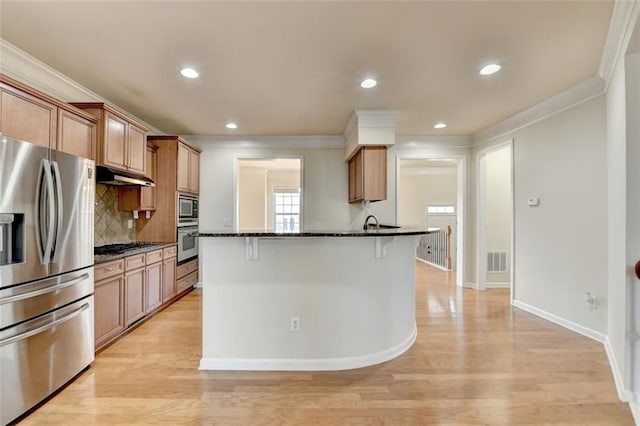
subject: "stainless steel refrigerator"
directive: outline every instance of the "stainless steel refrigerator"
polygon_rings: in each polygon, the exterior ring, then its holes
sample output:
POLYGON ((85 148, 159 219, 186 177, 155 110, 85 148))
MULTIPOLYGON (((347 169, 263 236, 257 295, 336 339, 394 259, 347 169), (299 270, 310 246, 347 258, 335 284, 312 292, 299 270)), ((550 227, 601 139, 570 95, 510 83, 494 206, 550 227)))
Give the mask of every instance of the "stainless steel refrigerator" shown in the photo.
POLYGON ((94 289, 93 260, 93 241, 95 182, 93 161, 0 135, 0 424, 9 423, 36 405, 87 367, 94 359, 93 293, 94 289))

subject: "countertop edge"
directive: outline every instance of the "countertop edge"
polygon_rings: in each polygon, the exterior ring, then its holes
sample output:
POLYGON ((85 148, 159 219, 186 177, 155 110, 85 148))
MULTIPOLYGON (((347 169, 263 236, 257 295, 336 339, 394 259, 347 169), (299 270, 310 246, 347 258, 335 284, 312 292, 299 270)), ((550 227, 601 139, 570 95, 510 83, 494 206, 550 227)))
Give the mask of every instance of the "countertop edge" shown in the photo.
POLYGON ((105 263, 117 260, 134 255, 153 251, 177 245, 177 243, 158 243, 157 245, 149 246, 144 247, 131 250, 124 253, 114 254, 98 255, 94 255, 94 265, 105 263))
POLYGON ((382 237, 409 236, 426 235, 431 231, 412 229, 383 229, 385 230, 353 231, 309 231, 293 233, 257 232, 200 232, 192 233, 193 236, 201 238, 212 237, 238 237, 261 238, 287 238, 338 237, 382 237))

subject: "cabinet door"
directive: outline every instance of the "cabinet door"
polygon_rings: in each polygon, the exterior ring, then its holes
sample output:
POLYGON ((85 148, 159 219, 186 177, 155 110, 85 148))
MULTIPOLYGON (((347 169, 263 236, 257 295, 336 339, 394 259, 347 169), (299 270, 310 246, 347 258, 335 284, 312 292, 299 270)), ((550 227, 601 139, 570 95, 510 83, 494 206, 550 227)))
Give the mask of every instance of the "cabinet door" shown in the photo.
POLYGON ((92 122, 63 109, 59 109, 58 114, 58 138, 57 149, 64 152, 90 159, 95 160, 96 125, 92 122))
MULTIPOLYGON (((139 210, 156 210, 156 187, 143 187, 139 189, 141 193, 140 200, 140 206, 139 210)), ((157 173, 156 152, 152 148, 148 147, 146 151, 146 157, 148 176, 155 182, 157 179, 157 173)))
POLYGON ((128 169, 133 172, 143 174, 147 174, 146 161, 146 132, 143 130, 133 125, 129 125, 128 136, 128 169))
POLYGON ((349 163, 349 202, 358 201, 363 199, 364 184, 363 179, 364 177, 363 172, 364 168, 363 159, 363 148, 361 148, 351 159, 349 163))
POLYGON ((197 194, 199 193, 199 153, 193 150, 189 150, 189 188, 190 192, 197 194))
POLYGON ((140 269, 127 273, 125 276, 125 313, 126 325, 128 326, 144 316, 145 312, 144 294, 145 280, 145 269, 140 269))
POLYGON ((162 302, 165 303, 172 299, 176 294, 176 259, 174 258, 163 261, 162 282, 162 302))
POLYGON ((43 146, 55 148, 57 113, 58 108, 54 105, 22 92, 13 90, 3 85, 0 89, 0 131, 3 135, 43 146))
POLYGON ((105 112, 103 151, 103 164, 120 169, 126 169, 127 139, 127 129, 128 123, 122 119, 107 112, 105 112))
POLYGON ((177 191, 189 192, 189 159, 190 149, 186 146, 178 142, 177 163, 177 191))
POLYGON ((387 174, 387 170, 386 155, 387 157, 386 147, 368 147, 362 151, 363 163, 363 185, 362 194, 364 199, 374 201, 386 200, 387 174))
POLYGON ((120 334, 125 328, 125 321, 123 301, 124 299, 124 278, 120 275, 112 278, 99 281, 95 283, 94 298, 95 305, 94 312, 95 347, 98 348, 111 340, 120 334))
POLYGON ((146 298, 145 309, 145 315, 151 312, 161 305, 162 299, 162 268, 163 266, 162 261, 154 264, 147 266, 146 271, 145 300, 146 298))

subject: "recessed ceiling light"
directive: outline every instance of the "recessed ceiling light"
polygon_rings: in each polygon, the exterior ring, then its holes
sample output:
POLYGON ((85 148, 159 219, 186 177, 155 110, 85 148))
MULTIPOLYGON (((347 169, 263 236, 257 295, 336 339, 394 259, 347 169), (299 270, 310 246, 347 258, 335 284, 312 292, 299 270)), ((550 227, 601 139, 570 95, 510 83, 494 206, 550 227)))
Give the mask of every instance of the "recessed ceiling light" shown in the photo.
POLYGON ((485 66, 480 70, 480 74, 483 75, 489 75, 493 74, 497 72, 501 69, 501 65, 493 63, 494 64, 489 64, 485 66))
POLYGON ((180 72, 184 77, 193 79, 199 77, 199 74, 195 69, 186 67, 188 68, 183 68, 180 72))
POLYGON ((373 79, 369 78, 368 78, 364 80, 360 84, 362 88, 372 88, 376 86, 377 85, 377 81, 373 79))
POLYGON ((228 123, 227 123, 225 127, 229 129, 237 129, 238 127, 236 123, 230 122, 228 123))
POLYGON ((447 124, 442 122, 440 122, 434 125, 435 130, 436 129, 440 129, 448 127, 447 126, 447 124))

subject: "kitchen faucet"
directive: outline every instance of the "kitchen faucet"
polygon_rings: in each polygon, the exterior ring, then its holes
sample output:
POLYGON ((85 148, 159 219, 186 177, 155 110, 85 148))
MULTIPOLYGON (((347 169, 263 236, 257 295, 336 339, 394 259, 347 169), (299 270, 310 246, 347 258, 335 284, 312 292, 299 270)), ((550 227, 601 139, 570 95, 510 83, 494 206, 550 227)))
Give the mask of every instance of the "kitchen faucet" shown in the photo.
POLYGON ((379 222, 376 216, 372 214, 371 214, 366 217, 365 222, 363 228, 364 230, 368 230, 369 226, 369 219, 373 218, 375 221, 376 230, 377 229, 379 229, 379 222))

